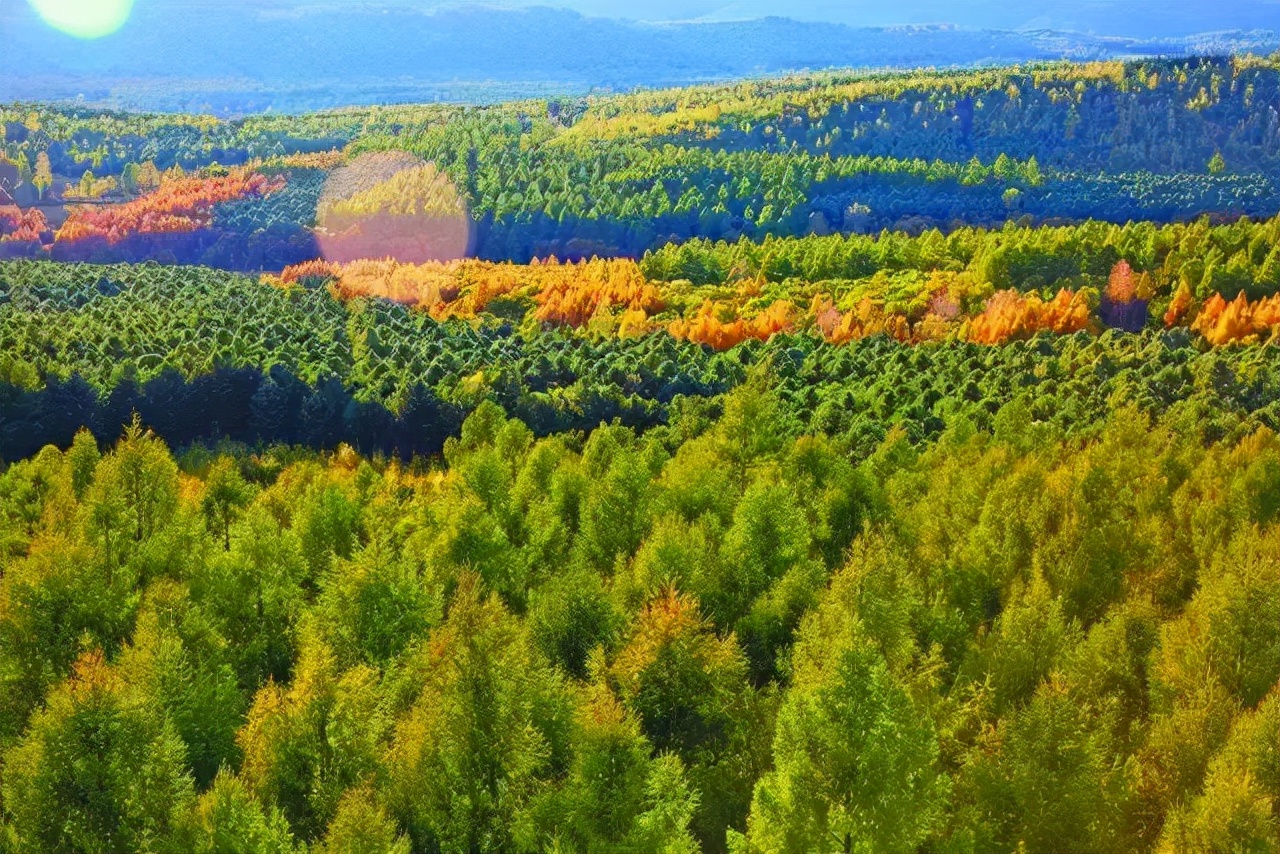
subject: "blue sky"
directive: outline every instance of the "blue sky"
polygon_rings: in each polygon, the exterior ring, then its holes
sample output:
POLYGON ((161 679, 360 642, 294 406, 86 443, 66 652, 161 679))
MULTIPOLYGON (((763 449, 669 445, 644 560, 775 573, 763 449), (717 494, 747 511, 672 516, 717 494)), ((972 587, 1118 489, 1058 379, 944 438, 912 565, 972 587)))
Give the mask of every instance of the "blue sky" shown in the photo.
MULTIPOLYGON (((1280 0, 133 0, 135 12, 179 17, 194 8, 233 10, 246 7, 256 11, 395 7, 432 11, 444 7, 480 6, 514 8, 545 6, 571 10, 585 15, 653 22, 746 20, 770 16, 786 17, 802 21, 835 23, 858 27, 946 23, 969 27, 1006 30, 1051 29, 1133 37, 1165 37, 1213 31, 1260 29, 1280 31, 1280 0)), ((0 13, 24 7, 29 2, 70 2, 66 0, 0 0, 0 13)))
MULTIPOLYGON (((428 9, 441 6, 480 5, 516 7, 538 5, 568 8, 588 15, 651 21, 708 20, 742 20, 772 15, 810 21, 822 21, 858 26, 879 26, 920 23, 946 23, 998 29, 1048 28, 1100 32, 1125 30, 1127 35, 1140 35, 1142 30, 1161 31, 1165 29, 1200 31, 1219 29, 1280 29, 1280 0, 1044 0, 799 0, 482 0, 355 0, 366 5, 395 5, 428 9)), ((318 0, 273 0, 282 5, 312 5, 318 0)))

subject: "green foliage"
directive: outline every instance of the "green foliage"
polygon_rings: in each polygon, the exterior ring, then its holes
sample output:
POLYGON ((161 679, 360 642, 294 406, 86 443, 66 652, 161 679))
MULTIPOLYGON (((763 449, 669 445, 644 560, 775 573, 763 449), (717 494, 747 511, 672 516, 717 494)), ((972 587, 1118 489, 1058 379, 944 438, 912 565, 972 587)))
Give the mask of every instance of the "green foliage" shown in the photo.
POLYGON ((46 707, 36 714, 22 741, 4 756, 4 803, 21 850, 36 852, 75 850, 113 852, 155 850, 171 839, 178 821, 194 800, 190 781, 183 770, 183 742, 151 698, 125 684, 96 653, 82 658, 73 677, 50 693, 46 707))
MULTIPOLYGON (((1177 402, 1158 420, 1119 400, 1073 431, 1045 419, 1036 401, 1018 398, 981 420, 953 413, 932 442, 894 426, 860 452, 856 434, 804 432, 785 418, 796 360, 780 349, 771 364, 691 421, 639 433, 620 424, 542 439, 491 402, 478 408, 440 459, 400 462, 284 449, 184 454, 182 474, 164 444, 135 425, 101 455, 85 433, 0 473, 5 546, 0 565, 0 850, 315 851, 1010 851, 1270 851, 1276 839, 1277 589, 1276 435, 1219 412, 1216 435, 1205 434, 1196 400, 1177 402)), ((881 349, 882 364, 952 371, 945 349, 881 349)), ((1098 365, 1126 345, 1068 340, 1054 358, 1098 365)), ((1036 371, 1036 349, 977 350, 974 365, 1018 358, 1036 371)))
POLYGON ((458 589, 446 622, 408 662, 403 684, 409 706, 396 728, 388 764, 390 808, 418 847, 447 853, 509 848, 521 818, 540 789, 564 763, 569 706, 559 678, 535 652, 524 628, 495 598, 482 593, 475 577, 466 577, 458 589))
POLYGON ((238 778, 223 771, 214 780, 209 790, 201 795, 188 821, 190 826, 183 829, 183 843, 192 854, 290 854, 295 850, 293 838, 283 817, 278 811, 267 811, 252 795, 238 778))
MULTIPOLYGON (((742 851, 778 852, 802 850, 885 851, 914 851, 939 820, 946 805, 947 779, 938 772, 939 748, 932 721, 917 708, 906 685, 892 673, 882 651, 863 628, 858 614, 864 607, 855 593, 861 571, 856 562, 836 576, 828 593, 801 626, 792 662, 792 683, 779 710, 773 746, 774 766, 756 785, 748 833, 735 844, 742 851)), ((876 599, 871 608, 892 603, 876 599)), ((889 640, 881 622, 881 642, 889 640)))

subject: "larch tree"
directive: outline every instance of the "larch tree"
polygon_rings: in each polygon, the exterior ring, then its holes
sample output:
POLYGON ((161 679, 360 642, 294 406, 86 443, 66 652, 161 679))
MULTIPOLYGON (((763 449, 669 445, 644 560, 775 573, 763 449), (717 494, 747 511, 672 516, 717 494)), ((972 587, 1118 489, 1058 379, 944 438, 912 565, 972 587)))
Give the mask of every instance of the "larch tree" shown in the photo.
POLYGON ((37 156, 36 164, 32 178, 32 183, 36 188, 41 199, 53 182, 53 177, 50 160, 46 152, 40 152, 37 156))

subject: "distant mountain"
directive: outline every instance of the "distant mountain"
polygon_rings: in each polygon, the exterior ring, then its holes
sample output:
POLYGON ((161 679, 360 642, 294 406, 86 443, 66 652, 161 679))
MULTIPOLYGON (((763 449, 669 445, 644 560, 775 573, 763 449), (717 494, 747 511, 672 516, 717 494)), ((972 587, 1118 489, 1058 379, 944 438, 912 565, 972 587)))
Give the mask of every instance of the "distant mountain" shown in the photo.
MULTIPOLYGON (((738 21, 777 17, 862 28, 944 23, 967 28, 1009 31, 1054 30, 1119 36, 1140 39, 1183 37, 1197 33, 1230 30, 1274 29, 1280 26, 1280 0, 1228 0, 1216 3, 1203 0, 965 0, 895 0, 889 4, 880 0, 416 0, 414 0, 251 0, 254 8, 292 9, 301 6, 316 8, 396 8, 426 11, 471 6, 517 9, 538 6, 557 6, 589 16, 652 22, 693 21, 738 21)), ((216 0, 180 0, 169 7, 186 10, 191 4, 216 0)), ((244 3, 250 0, 228 0, 224 4, 244 3)))
POLYGON ((443 8, 428 13, 400 4, 317 5, 303 8, 267 3, 182 4, 182 16, 166 3, 139 3, 128 25, 111 37, 85 43, 60 34, 41 23, 23 1, 0 5, 0 100, 63 100, 83 97, 87 103, 143 109, 200 109, 219 113, 308 109, 353 104, 447 99, 485 102, 520 97, 683 84, 807 69, 948 66, 1070 58, 1074 59, 1276 49, 1280 38, 1269 29, 1150 39, 1099 36, 1049 30, 1008 31, 940 25, 869 28, 771 18, 742 21, 679 23, 638 23, 547 8, 443 8))
MULTIPOLYGON (((651 21, 681 19, 738 20, 783 15, 799 20, 841 24, 857 27, 880 27, 909 24, 946 22, 970 28, 1008 30, 1051 29, 1146 39, 1188 36, 1195 33, 1237 29, 1274 28, 1280 25, 1280 0, 1228 0, 1214 3, 1203 0, 985 0, 898 0, 888 3, 878 0, 645 0, 642 5, 632 0, 559 0, 565 6, 590 15, 640 18, 651 21)), ((425 0, 379 0, 384 6, 388 3, 422 4, 425 0)))

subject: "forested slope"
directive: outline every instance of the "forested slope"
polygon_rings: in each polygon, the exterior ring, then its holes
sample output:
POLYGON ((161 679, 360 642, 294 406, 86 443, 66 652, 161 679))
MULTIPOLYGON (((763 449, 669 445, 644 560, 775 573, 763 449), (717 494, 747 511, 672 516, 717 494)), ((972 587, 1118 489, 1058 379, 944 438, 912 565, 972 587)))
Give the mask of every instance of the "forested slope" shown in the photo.
MULTIPOLYGON (((121 192, 148 193, 140 168, 174 180, 173 172, 251 164, 299 191, 288 205, 265 193, 260 204, 218 210, 183 240, 169 235, 97 243, 75 234, 5 244, 7 254, 39 254, 41 242, 60 260, 164 260, 240 269, 277 269, 321 254, 310 236, 317 212, 304 202, 319 165, 326 171, 364 152, 411 151, 447 174, 469 214, 471 254, 495 261, 634 256, 673 240, 776 236, 988 225, 1029 217, 1034 221, 1180 221, 1207 214, 1224 219, 1280 213, 1276 185, 1280 139, 1280 73, 1270 59, 1237 58, 1062 64, 965 72, 833 74, 578 99, 519 102, 486 108, 449 106, 356 109, 294 117, 255 117, 226 123, 209 117, 167 117, 10 105, 3 110, 7 156, 22 179, 21 205, 37 202, 33 180, 42 154, 52 174, 102 192, 109 177, 121 192), (308 162, 297 154, 340 148, 346 155, 308 162)), ((51 176, 51 194, 63 190, 51 176)))
POLYGON ((838 440, 801 432, 782 400, 758 380, 727 396, 719 419, 691 410, 641 437, 621 425, 542 439, 486 402, 445 446, 443 462, 404 467, 338 453, 186 454, 177 464, 163 443, 135 426, 112 448, 81 432, 66 453, 51 447, 0 475, 0 850, 310 851, 1269 851, 1277 842, 1280 621, 1276 525, 1280 448, 1274 433, 1245 426, 1207 444, 1181 418, 1152 422, 1131 407, 1113 412, 1088 439, 1070 438, 1017 403, 1000 408, 988 433, 961 417, 936 441, 914 446, 897 430, 858 464, 838 440))
POLYGON ((0 266, 0 854, 86 851, 458 854, 481 852, 1029 852, 1275 852, 1280 850, 1280 304, 1280 65, 1240 57, 875 75, 842 74, 476 108, 442 105, 223 120, 5 106, 0 266))

